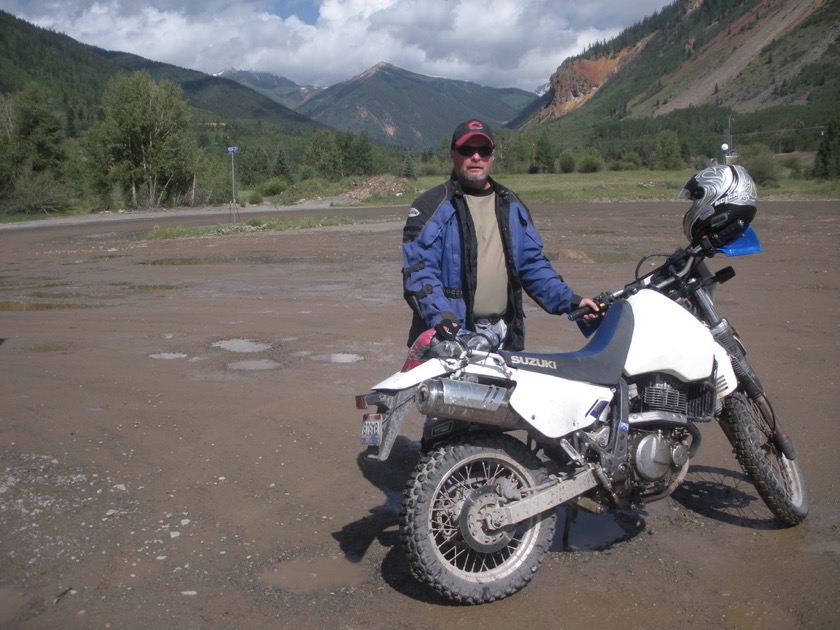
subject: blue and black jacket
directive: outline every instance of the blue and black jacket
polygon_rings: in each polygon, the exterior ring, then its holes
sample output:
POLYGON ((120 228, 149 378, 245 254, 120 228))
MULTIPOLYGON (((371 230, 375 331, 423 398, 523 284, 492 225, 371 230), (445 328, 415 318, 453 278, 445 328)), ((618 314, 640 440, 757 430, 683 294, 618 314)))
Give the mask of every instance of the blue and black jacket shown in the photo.
MULTIPOLYGON (((464 197, 464 191, 453 173, 448 181, 422 194, 412 205, 403 233, 403 269, 404 297, 414 313, 407 345, 412 344, 419 334, 448 318, 457 321, 467 330, 474 330, 472 307, 476 281, 477 245, 472 222, 464 197)), ((541 237, 534 226, 529 210, 512 191, 490 179, 496 194, 496 214, 502 237, 509 279, 507 312, 502 314, 509 327, 504 347, 509 350, 523 350, 525 331, 522 289, 546 311, 553 314, 565 313, 572 309, 580 300, 558 274, 544 255, 541 237)))

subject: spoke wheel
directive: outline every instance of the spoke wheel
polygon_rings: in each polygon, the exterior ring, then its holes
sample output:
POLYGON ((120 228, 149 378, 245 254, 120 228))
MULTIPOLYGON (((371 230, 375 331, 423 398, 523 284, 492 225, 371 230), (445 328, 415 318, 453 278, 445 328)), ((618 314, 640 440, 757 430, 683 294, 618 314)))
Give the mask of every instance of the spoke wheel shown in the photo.
POLYGON ((518 524, 501 526, 496 508, 528 495, 529 491, 547 480, 542 464, 521 442, 507 435, 475 432, 438 446, 423 458, 412 475, 404 493, 400 521, 401 537, 413 574, 441 594, 455 602, 475 604, 497 600, 519 591, 528 583, 541 563, 553 537, 556 521, 556 510, 551 510, 518 524))
POLYGON ((772 418, 767 418, 755 402, 740 392, 736 392, 727 398, 721 420, 726 425, 738 459, 744 471, 755 485, 758 493, 778 520, 786 526, 795 526, 806 518, 809 508, 808 492, 798 460, 789 460, 779 451, 773 440, 772 418))

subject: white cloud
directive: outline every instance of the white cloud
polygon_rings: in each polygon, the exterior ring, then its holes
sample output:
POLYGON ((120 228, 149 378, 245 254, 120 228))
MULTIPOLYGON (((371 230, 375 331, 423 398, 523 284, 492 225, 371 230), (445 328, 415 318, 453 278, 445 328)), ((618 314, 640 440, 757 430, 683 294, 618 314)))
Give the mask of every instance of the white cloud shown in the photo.
POLYGON ((565 58, 582 52, 587 45, 616 36, 620 31, 669 4, 671 0, 643 0, 619 4, 611 0, 486 0, 480 3, 463 0, 242 0, 233 3, 223 0, 0 0, 0 8, 25 20, 101 48, 129 52, 154 60, 211 73, 229 67, 270 72, 303 84, 330 85, 347 79, 383 60, 420 74, 472 81, 485 85, 534 89, 545 82, 565 58))

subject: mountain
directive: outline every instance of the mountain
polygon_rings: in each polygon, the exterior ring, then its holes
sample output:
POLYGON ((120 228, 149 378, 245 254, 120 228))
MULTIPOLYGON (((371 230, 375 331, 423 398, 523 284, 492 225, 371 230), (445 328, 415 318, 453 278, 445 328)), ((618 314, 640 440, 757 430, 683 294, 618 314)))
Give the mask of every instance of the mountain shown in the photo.
POLYGON ((549 80, 545 93, 485 87, 474 83, 420 75, 383 62, 342 83, 324 88, 306 87, 274 75, 229 69, 215 76, 81 44, 68 37, 35 27, 0 10, 0 93, 12 93, 33 79, 51 86, 68 115, 72 126, 81 130, 92 121, 109 77, 124 70, 147 70, 156 80, 169 79, 180 85, 188 102, 198 111, 198 121, 271 123, 301 135, 323 126, 367 135, 373 141, 410 148, 437 148, 459 121, 478 116, 492 125, 517 131, 535 129, 547 135, 557 149, 591 146, 616 154, 628 149, 643 155, 661 129, 675 129, 688 150, 709 152, 720 146, 724 126, 732 125, 740 137, 786 150, 810 143, 811 151, 821 129, 836 115, 840 93, 840 0, 677 0, 608 41, 597 43, 580 55, 563 61, 549 80))
POLYGON ((524 90, 486 87, 474 83, 424 76, 381 62, 349 80, 326 88, 298 85, 285 77, 246 70, 228 69, 214 75, 235 81, 330 127, 354 133, 366 133, 371 140, 388 144, 416 148, 435 147, 457 124, 470 117, 479 117, 495 127, 503 126, 538 99, 538 95, 524 90))
POLYGON ((326 126, 355 133, 365 132, 372 141, 413 148, 435 147, 460 122, 471 117, 480 117, 498 128, 516 116, 521 109, 537 99, 537 95, 523 90, 489 88, 474 83, 422 76, 383 62, 345 82, 326 88, 300 86, 285 78, 270 74, 231 69, 212 75, 149 60, 129 53, 109 51, 79 43, 69 37, 37 27, 0 10, 0 92, 14 92, 33 79, 47 83, 74 118, 73 125, 81 130, 92 122, 109 78, 123 71, 145 70, 156 80, 170 80, 180 86, 188 103, 197 110, 199 122, 253 121, 278 125, 289 132, 310 131, 326 126))
MULTIPOLYGON (((537 107, 524 111, 514 123, 523 127, 539 125, 553 130, 558 137, 567 132, 577 139, 598 137, 606 127, 612 135, 620 128, 641 127, 644 120, 651 130, 659 119, 687 118, 692 110, 738 121, 755 139, 765 140, 772 134, 801 134, 804 128, 826 124, 835 114, 840 91, 840 1, 824 0, 679 0, 631 27, 612 40, 594 46, 583 54, 564 61, 550 79, 550 88, 537 107)), ((698 114, 697 124, 709 124, 698 114)))
POLYGON ((37 27, 0 10, 0 93, 14 92, 30 81, 37 80, 49 86, 64 105, 76 127, 84 127, 93 121, 109 78, 123 71, 146 70, 156 80, 171 80, 182 88, 185 100, 197 111, 200 121, 257 121, 277 125, 288 132, 295 133, 323 128, 320 124, 236 82, 167 64, 154 62, 132 54, 105 50, 80 43, 66 36, 37 27))
POLYGON ((471 117, 480 118, 492 126, 500 127, 516 116, 520 110, 538 98, 536 94, 515 88, 503 89, 487 87, 470 82, 431 77, 414 73, 384 62, 378 64, 347 81, 329 87, 315 94, 301 104, 297 111, 326 125, 355 133, 365 132, 371 140, 393 145, 415 148, 437 147, 443 137, 448 137, 457 124, 471 117))
POLYGON ((291 109, 297 110, 305 101, 326 88, 321 87, 298 85, 289 79, 269 73, 229 68, 214 74, 214 76, 229 79, 253 90, 291 109))

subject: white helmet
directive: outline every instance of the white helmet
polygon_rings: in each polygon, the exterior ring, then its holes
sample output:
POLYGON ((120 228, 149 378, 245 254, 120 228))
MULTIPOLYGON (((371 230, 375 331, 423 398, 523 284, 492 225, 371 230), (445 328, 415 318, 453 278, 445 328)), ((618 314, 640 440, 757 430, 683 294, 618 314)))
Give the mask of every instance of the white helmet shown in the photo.
POLYGON ((692 206, 686 213, 683 220, 683 226, 685 234, 690 243, 695 244, 704 238, 709 240, 716 248, 739 238, 753 219, 757 210, 757 191, 755 183, 744 167, 739 165, 715 165, 702 170, 689 180, 679 195, 680 198, 693 200, 692 206))

